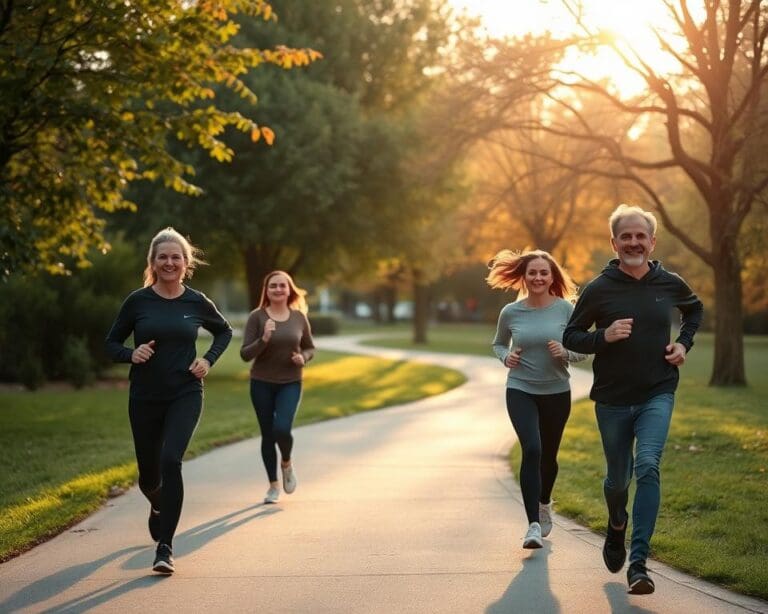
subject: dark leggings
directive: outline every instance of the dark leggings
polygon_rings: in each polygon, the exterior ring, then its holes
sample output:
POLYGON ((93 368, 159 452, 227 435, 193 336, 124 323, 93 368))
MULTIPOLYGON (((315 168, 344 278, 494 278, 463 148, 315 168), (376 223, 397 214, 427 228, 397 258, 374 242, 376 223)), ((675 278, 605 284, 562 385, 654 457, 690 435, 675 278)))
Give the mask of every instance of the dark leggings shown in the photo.
POLYGON ((171 545, 180 517, 184 493, 182 477, 182 459, 201 416, 203 401, 202 392, 195 391, 170 401, 129 400, 129 414, 139 474, 139 487, 154 509, 160 510, 159 542, 171 545))
POLYGON ((519 440, 522 452, 522 460, 520 472, 520 484, 528 522, 539 522, 539 503, 549 503, 553 487, 558 473, 557 454, 564 429, 570 413, 571 405, 571 391, 546 395, 535 395, 511 388, 507 388, 506 395, 507 410, 519 440))
POLYGON ((277 458, 276 445, 280 450, 282 460, 286 462, 290 461, 293 442, 291 431, 293 421, 301 398, 302 386, 301 381, 279 384, 252 379, 250 388, 251 398, 261 430, 261 453, 269 481, 273 482, 277 481, 277 458))

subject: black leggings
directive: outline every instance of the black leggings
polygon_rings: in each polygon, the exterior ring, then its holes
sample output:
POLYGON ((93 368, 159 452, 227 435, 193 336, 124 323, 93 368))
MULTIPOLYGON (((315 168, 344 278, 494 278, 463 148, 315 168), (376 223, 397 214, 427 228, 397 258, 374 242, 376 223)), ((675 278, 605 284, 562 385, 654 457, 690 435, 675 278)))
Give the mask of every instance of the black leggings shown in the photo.
POLYGON ((522 461, 520 471, 520 484, 528 522, 539 522, 539 503, 549 503, 552 491, 558 472, 557 455, 563 432, 570 413, 571 405, 571 391, 546 395, 535 395, 511 388, 507 388, 506 393, 507 410, 519 440, 522 452, 522 461))
POLYGON ((261 453, 269 481, 273 482, 277 481, 277 456, 276 445, 280 450, 282 460, 287 463, 291 458, 293 443, 293 437, 291 432, 293 421, 301 399, 302 387, 302 382, 298 381, 287 383, 273 383, 252 379, 250 388, 251 398, 261 430, 261 453))
POLYGON ((195 391, 170 401, 129 400, 129 414, 139 474, 139 488, 155 509, 160 510, 159 542, 171 545, 180 517, 184 493, 181 468, 183 457, 201 416, 203 401, 202 392, 195 391))

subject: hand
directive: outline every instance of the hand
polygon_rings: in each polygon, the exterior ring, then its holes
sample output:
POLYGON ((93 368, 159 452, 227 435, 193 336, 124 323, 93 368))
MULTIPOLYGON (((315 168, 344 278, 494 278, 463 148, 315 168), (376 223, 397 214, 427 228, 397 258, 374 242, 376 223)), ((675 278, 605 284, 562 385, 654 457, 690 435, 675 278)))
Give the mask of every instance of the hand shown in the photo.
POLYGON ((550 340, 547 344, 547 346, 552 357, 555 359, 566 361, 568 360, 568 352, 560 342, 554 340, 550 340))
POLYGON ((274 320, 269 317, 266 322, 264 327, 264 331, 262 336, 262 340, 266 343, 270 341, 272 335, 276 328, 276 324, 274 320))
POLYGON ((631 334, 632 330, 633 318, 627 318, 625 319, 619 319, 615 321, 605 329, 604 337, 606 342, 611 343, 628 338, 631 334))
POLYGON ((137 364, 145 363, 153 356, 154 352, 155 340, 148 341, 148 343, 139 345, 132 353, 131 358, 132 363, 137 364))
POLYGON ((522 348, 516 348, 507 355, 504 361, 505 366, 511 369, 516 368, 520 363, 522 348))
POLYGON ((304 357, 302 353, 298 352, 293 352, 291 358, 292 361, 295 365, 300 366, 304 366, 306 362, 304 357))
POLYGON ((205 377, 210 370, 211 366, 207 359, 203 358, 196 358, 190 366, 189 370, 196 378, 201 379, 205 377))
POLYGON ((685 362, 687 351, 684 345, 680 343, 671 343, 665 347, 666 354, 665 358, 671 365, 680 366, 685 362))

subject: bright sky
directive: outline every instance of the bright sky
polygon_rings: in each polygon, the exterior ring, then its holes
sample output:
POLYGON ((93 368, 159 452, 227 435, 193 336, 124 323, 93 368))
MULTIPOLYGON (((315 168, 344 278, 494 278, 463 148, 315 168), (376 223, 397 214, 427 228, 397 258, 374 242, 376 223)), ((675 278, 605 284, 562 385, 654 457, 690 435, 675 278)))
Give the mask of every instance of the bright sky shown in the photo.
MULTIPOLYGON (((592 27, 607 30, 628 43, 656 70, 663 72, 675 69, 668 55, 661 51, 657 40, 651 30, 651 25, 661 30, 675 29, 667 10, 659 0, 584 0, 584 21, 592 27)), ((450 0, 456 8, 481 17, 489 33, 495 36, 516 35, 549 31, 556 36, 575 31, 574 19, 559 0, 450 0)), ((643 87, 640 77, 629 71, 614 53, 605 52, 593 57, 580 57, 576 63, 580 71, 591 77, 600 77, 610 75, 621 93, 627 95, 636 93, 643 87)))

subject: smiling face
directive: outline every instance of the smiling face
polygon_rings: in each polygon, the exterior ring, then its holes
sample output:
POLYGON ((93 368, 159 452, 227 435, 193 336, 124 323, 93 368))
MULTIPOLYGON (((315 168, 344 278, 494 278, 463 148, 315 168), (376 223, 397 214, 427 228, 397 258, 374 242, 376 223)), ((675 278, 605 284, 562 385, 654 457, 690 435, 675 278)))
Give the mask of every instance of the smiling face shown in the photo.
POLYGON ((266 294, 269 305, 286 305, 291 293, 291 288, 287 277, 281 273, 277 273, 269 278, 266 283, 266 294))
POLYGON ((530 261, 527 265, 524 278, 525 287, 529 296, 543 296, 548 295, 553 282, 552 272, 550 263, 546 259, 538 257, 530 261))
POLYGON ((157 282, 170 285, 176 283, 181 284, 186 274, 187 264, 182 247, 177 242, 163 242, 158 244, 152 265, 156 278, 157 282))
POLYGON ((621 220, 616 227, 615 236, 611 238, 611 244, 619 259, 621 269, 634 270, 647 267, 650 256, 655 247, 656 239, 652 235, 648 222, 642 217, 638 215, 632 215, 621 220))

